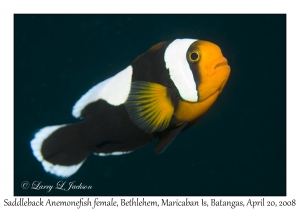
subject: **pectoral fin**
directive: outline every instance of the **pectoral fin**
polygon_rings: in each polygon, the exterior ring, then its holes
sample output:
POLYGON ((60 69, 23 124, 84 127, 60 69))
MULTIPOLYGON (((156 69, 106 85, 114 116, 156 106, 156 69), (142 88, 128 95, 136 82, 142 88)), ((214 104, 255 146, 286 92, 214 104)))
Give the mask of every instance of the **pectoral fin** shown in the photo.
POLYGON ((181 131, 185 128, 188 123, 189 122, 185 122, 178 127, 174 129, 164 133, 160 138, 158 143, 155 148, 156 155, 162 153, 181 131))
POLYGON ((131 88, 130 93, 125 104, 128 113, 130 118, 134 123, 138 127, 147 133, 159 132, 165 130, 168 126, 171 120, 174 111, 174 107, 168 96, 167 88, 159 84, 141 81, 136 81, 131 84, 131 88))

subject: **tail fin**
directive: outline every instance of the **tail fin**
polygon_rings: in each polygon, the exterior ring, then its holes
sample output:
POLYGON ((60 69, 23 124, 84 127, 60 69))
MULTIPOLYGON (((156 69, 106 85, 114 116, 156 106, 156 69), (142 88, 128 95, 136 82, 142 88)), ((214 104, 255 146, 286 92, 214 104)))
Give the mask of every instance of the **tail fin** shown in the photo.
POLYGON ((63 177, 68 177, 74 174, 78 170, 92 150, 84 141, 81 137, 80 133, 80 129, 81 122, 76 124, 68 125, 62 125, 50 126, 43 128, 38 132, 35 135, 34 139, 30 142, 33 153, 37 160, 41 162, 43 166, 45 171, 58 176, 63 177))

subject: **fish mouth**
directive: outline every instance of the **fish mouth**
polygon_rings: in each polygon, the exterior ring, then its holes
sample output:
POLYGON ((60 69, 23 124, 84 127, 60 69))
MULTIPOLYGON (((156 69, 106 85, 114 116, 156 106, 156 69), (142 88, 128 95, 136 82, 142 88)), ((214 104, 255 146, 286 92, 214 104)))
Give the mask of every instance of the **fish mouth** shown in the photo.
POLYGON ((218 67, 228 65, 227 59, 223 57, 222 59, 221 57, 221 59, 217 61, 217 63, 214 68, 216 70, 218 67))
POLYGON ((228 69, 226 68, 230 68, 228 64, 228 62, 226 58, 224 57, 220 57, 222 58, 218 58, 212 61, 209 67, 210 71, 210 75, 212 76, 215 72, 225 68, 228 69))

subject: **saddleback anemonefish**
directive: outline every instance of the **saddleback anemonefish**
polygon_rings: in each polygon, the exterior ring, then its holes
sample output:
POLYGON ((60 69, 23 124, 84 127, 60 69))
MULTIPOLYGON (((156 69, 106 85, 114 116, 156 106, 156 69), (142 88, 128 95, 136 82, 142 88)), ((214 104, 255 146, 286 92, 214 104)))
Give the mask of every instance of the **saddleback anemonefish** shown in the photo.
POLYGON ((166 148, 182 130, 190 126, 210 108, 224 88, 230 73, 230 68, 219 47, 211 42, 192 39, 176 39, 176 40, 158 43, 137 58, 127 67, 114 76, 103 81, 93 87, 78 100, 74 106, 72 113, 74 117, 84 119, 78 123, 50 126, 43 128, 36 133, 34 138, 31 142, 31 147, 34 155, 42 164, 46 172, 62 177, 68 177, 76 172, 91 153, 101 156, 125 154, 144 146, 155 138, 159 139, 154 151, 158 154, 165 150, 166 148))

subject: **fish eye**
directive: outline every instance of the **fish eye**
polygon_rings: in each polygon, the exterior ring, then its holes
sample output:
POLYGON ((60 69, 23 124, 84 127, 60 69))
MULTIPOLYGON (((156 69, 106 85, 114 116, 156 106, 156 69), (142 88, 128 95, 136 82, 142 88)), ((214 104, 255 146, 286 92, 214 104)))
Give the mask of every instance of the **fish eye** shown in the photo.
POLYGON ((190 63, 196 63, 200 61, 200 53, 197 51, 190 51, 188 54, 188 59, 190 63))

